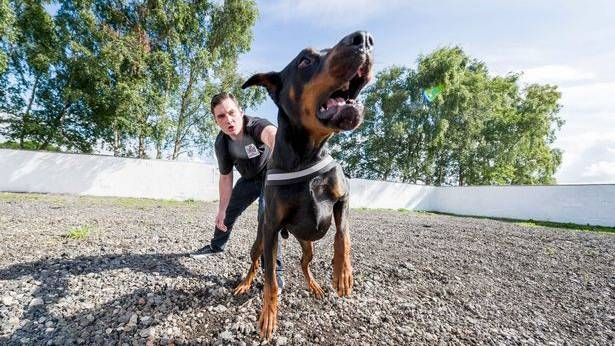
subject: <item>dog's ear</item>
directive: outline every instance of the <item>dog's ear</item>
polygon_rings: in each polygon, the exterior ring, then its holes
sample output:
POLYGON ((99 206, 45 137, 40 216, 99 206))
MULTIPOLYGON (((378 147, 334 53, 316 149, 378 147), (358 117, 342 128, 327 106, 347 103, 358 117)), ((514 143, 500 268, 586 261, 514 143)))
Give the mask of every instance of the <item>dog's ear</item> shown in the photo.
POLYGON ((279 73, 275 72, 270 72, 268 73, 262 73, 256 74, 252 76, 242 85, 242 90, 251 86, 262 86, 266 88, 270 96, 277 105, 279 96, 279 92, 282 86, 282 80, 279 73))

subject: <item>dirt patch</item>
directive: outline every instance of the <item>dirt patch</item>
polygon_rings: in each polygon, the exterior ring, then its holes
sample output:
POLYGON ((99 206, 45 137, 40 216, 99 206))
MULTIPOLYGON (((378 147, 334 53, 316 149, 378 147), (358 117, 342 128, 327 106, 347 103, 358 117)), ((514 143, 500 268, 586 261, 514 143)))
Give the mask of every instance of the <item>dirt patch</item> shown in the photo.
MULTIPOLYGON (((505 222, 408 212, 351 210, 351 230, 355 287, 351 298, 337 298, 331 287, 331 265, 334 229, 316 244, 312 271, 327 294, 321 301, 309 296, 299 265, 300 245, 291 237, 284 243, 285 287, 280 305, 279 326, 273 344, 365 344, 450 343, 613 344, 615 336, 615 235, 525 226, 505 222)), ((85 197, 0 194, 0 344, 147 344, 259 344, 255 326, 261 303, 261 280, 245 296, 235 297, 230 292, 249 268, 248 253, 256 231, 256 210, 253 206, 239 220, 226 252, 203 260, 188 258, 187 253, 209 243, 216 205, 212 203, 149 201, 85 197), (66 235, 72 230, 87 228, 84 237, 72 238, 66 235)))

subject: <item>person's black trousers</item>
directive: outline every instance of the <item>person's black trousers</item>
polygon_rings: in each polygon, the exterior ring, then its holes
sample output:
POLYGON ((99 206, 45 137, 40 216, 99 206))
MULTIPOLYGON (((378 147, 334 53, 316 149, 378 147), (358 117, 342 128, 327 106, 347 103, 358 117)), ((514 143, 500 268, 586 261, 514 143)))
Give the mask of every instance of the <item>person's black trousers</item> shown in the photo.
MULTIPOLYGON (((211 247, 215 250, 224 250, 226 244, 230 238, 233 226, 238 217, 243 213, 243 211, 258 198, 258 219, 260 224, 264 215, 265 206, 264 195, 264 186, 265 172, 252 179, 248 179, 240 178, 233 188, 228 206, 226 212, 224 223, 227 227, 226 233, 215 227, 214 237, 211 240, 211 247)), ((281 241, 278 241, 277 263, 276 270, 282 272, 281 251, 281 241)), ((260 262, 264 264, 262 256, 260 262)))

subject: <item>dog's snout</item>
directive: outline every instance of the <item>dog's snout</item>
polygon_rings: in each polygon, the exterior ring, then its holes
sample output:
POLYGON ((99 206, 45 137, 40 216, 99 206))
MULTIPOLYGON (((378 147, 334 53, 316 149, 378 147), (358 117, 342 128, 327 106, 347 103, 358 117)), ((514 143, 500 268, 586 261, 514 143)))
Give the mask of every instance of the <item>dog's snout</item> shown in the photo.
POLYGON ((357 47, 360 49, 367 51, 371 51, 374 45, 374 41, 373 37, 369 32, 365 31, 358 31, 349 35, 342 39, 342 43, 349 46, 357 47))

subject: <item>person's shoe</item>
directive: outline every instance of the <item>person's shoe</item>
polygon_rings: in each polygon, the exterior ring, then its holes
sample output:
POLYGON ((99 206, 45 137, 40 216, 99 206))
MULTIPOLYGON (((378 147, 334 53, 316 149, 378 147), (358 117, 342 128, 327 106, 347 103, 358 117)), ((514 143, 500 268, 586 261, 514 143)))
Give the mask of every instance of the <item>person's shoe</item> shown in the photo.
POLYGON ((278 286, 277 295, 280 296, 281 296, 283 288, 284 288, 285 283, 283 278, 280 274, 280 276, 277 276, 277 280, 278 286))
POLYGON ((206 257, 207 256, 212 254, 219 253, 223 252, 223 250, 215 249, 210 245, 207 245, 202 248, 190 254, 190 257, 197 259, 206 257))

